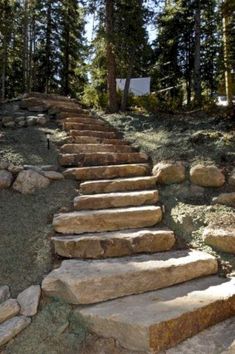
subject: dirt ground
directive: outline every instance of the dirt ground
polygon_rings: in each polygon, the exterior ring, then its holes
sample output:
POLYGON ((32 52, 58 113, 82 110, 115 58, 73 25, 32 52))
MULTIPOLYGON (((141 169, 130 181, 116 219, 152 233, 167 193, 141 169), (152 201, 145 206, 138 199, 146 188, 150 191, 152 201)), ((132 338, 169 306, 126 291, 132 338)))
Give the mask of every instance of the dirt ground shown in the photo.
MULTIPOLYGON (((53 215, 60 207, 69 205, 76 193, 77 182, 69 180, 64 180, 51 183, 48 188, 39 190, 31 195, 23 195, 10 189, 0 191, 0 285, 10 285, 13 296, 15 296, 29 285, 40 283, 44 275, 48 273, 52 265, 52 256, 49 238, 48 236, 52 231, 51 223, 53 215)), ((43 165, 50 164, 57 165, 57 151, 56 147, 52 142, 50 150, 47 149, 45 131, 51 131, 51 141, 59 140, 63 135, 53 123, 52 125, 45 128, 33 127, 13 130, 9 129, 2 130, 0 144, 0 159, 10 162, 16 165, 30 164, 37 165, 43 165)))

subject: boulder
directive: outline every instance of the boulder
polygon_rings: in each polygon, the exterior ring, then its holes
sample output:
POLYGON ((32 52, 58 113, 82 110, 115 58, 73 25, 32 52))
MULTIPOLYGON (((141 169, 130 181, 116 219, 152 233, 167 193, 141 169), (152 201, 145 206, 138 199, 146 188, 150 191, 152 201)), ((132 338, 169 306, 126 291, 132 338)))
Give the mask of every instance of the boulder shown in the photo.
POLYGON ((233 207, 235 207, 235 192, 233 193, 223 193, 214 198, 213 197, 212 203, 215 204, 221 204, 233 207))
POLYGON ((229 180, 228 181, 229 185, 235 187, 235 168, 234 168, 231 173, 229 177, 229 180))
POLYGON ((20 193, 27 194, 33 193, 34 191, 38 189, 45 188, 50 184, 50 180, 39 173, 35 171, 31 170, 24 170, 19 173, 13 185, 13 189, 20 192, 20 193))
POLYGON ((8 166, 8 171, 12 173, 13 174, 17 174, 23 170, 23 166, 19 166, 11 164, 8 166))
POLYGON ((37 119, 37 124, 41 125, 45 125, 47 122, 47 118, 44 116, 38 116, 37 119))
POLYGON ((33 285, 26 289, 18 295, 17 300, 20 306, 20 313, 25 316, 34 316, 37 312, 38 307, 41 293, 41 289, 39 285, 33 285))
POLYGON ((157 179, 157 183, 166 184, 180 183, 184 181, 185 179, 185 167, 183 163, 181 162, 172 163, 170 162, 160 162, 154 166, 152 173, 157 179))
POLYGON ((24 329, 31 323, 31 319, 23 316, 18 316, 20 317, 14 317, 5 322, 0 325, 0 347, 4 345, 12 339, 24 329))
POLYGON ((8 171, 4 170, 0 170, 0 190, 2 189, 9 188, 11 185, 13 178, 12 174, 8 171))
POLYGON ((204 240, 207 244, 220 250, 224 252, 235 254, 235 228, 217 228, 209 227, 204 230, 203 235, 204 240))
POLYGON ((0 286, 0 303, 4 302, 5 301, 10 298, 10 291, 8 286, 0 286))
POLYGON ((47 178, 51 180, 60 180, 64 179, 64 175, 61 173, 54 171, 43 171, 43 175, 47 178))
POLYGON ((201 165, 203 164, 198 164, 191 168, 190 173, 190 178, 191 182, 197 185, 204 187, 221 187, 224 185, 225 181, 225 177, 221 170, 217 168, 217 167, 213 165, 209 166, 201 165))
POLYGON ((15 299, 10 299, 8 300, 7 300, 3 303, 0 306, 0 324, 15 316, 19 313, 20 309, 20 307, 18 303, 15 299))
POLYGON ((6 169, 7 170, 9 166, 9 162, 2 160, 4 161, 0 161, 0 170, 2 170, 6 169))
POLYGON ((26 119, 28 126, 32 126, 37 124, 37 117, 35 116, 28 116, 26 119))

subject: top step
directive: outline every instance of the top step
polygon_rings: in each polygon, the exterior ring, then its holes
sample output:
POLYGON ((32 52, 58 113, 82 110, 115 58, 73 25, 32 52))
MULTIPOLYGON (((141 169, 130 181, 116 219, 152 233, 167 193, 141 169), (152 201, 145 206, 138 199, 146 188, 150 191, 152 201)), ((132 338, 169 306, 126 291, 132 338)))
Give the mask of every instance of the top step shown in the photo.
POLYGON ((124 164, 120 165, 96 166, 92 167, 70 168, 64 171, 64 176, 70 178, 74 178, 80 181, 91 180, 114 179, 114 178, 146 176, 150 174, 151 169, 149 164, 124 164))

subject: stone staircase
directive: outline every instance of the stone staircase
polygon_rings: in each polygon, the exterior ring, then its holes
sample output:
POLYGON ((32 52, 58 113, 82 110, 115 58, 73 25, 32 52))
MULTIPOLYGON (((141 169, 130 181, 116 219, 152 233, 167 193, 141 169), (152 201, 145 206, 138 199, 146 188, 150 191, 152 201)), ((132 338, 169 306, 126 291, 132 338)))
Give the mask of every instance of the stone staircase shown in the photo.
POLYGON ((58 297, 71 304, 81 305, 74 311, 87 322, 91 331, 102 337, 115 339, 130 352, 156 353, 176 345, 185 339, 235 314, 235 278, 226 279, 217 277, 218 267, 217 260, 211 255, 195 250, 176 250, 174 233, 162 225, 163 209, 158 205, 159 199, 155 177, 151 176, 151 166, 148 157, 130 146, 116 130, 100 119, 85 114, 79 107, 67 105, 66 109, 58 111, 59 122, 68 133, 65 144, 61 148, 59 161, 63 167, 67 167, 64 173, 65 177, 77 179, 80 184, 80 193, 74 200, 74 208, 72 212, 60 213, 54 216, 53 225, 56 234, 52 239, 57 255, 69 259, 63 261, 60 267, 54 270, 44 279, 42 286, 44 293, 49 296, 58 297))

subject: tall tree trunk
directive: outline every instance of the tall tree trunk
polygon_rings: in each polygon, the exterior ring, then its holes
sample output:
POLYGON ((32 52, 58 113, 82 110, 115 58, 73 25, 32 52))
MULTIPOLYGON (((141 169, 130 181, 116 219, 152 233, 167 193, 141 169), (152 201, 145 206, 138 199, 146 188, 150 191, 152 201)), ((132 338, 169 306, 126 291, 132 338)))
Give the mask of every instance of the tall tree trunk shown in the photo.
POLYGON ((22 62, 23 70, 23 81, 22 88, 23 86, 23 91, 27 91, 28 73, 29 68, 28 55, 29 57, 28 48, 29 50, 28 45, 29 40, 28 35, 29 26, 28 9, 28 0, 25 0, 24 7, 24 27, 23 31, 24 35, 24 39, 23 58, 23 64, 22 62))
POLYGON ((69 8, 66 9, 65 20, 65 38, 64 57, 64 64, 63 77, 64 75, 63 81, 64 85, 63 90, 63 94, 67 96, 69 93, 69 56, 70 38, 70 27, 69 23, 70 13, 69 8))
POLYGON ((195 103, 199 105, 201 104, 201 59, 200 55, 201 49, 201 38, 200 40, 201 32, 201 11, 200 0, 196 0, 195 19, 195 43, 194 64, 194 85, 195 99, 195 103))
POLYGON ((226 94, 229 106, 230 105, 232 105, 232 101, 233 97, 232 92, 232 81, 231 68, 229 58, 229 36, 228 31, 229 23, 227 9, 227 2, 225 1, 223 5, 223 10, 222 8, 223 14, 223 36, 224 56, 224 63, 225 73, 224 71, 225 79, 225 86, 226 94))
POLYGON ((130 86, 131 79, 133 66, 131 62, 129 65, 129 66, 127 75, 123 92, 121 105, 121 109, 124 113, 125 112, 127 108, 128 98, 130 86))
MULTIPOLYGON (((7 42, 7 32, 9 29, 4 24, 3 42, 3 48, 2 65, 1 84, 1 99, 2 101, 5 99, 6 95, 6 84, 7 66, 8 59, 7 42)), ((4 17, 2 17, 6 19, 7 15, 7 0, 5 0, 4 3, 3 7, 4 17)))
POLYGON ((114 51, 113 38, 114 29, 113 28, 113 17, 114 7, 113 0, 106 0, 106 39, 107 43, 106 45, 107 67, 107 74, 108 96, 108 110, 112 113, 114 113, 118 111, 117 93, 116 88, 116 60, 114 51))
POLYGON ((45 93, 48 93, 49 91, 50 82, 51 76, 50 64, 51 52, 51 32, 52 28, 51 13, 51 0, 48 1, 47 14, 47 20, 46 39, 46 64, 46 68, 45 73, 46 71, 46 76, 45 93))

